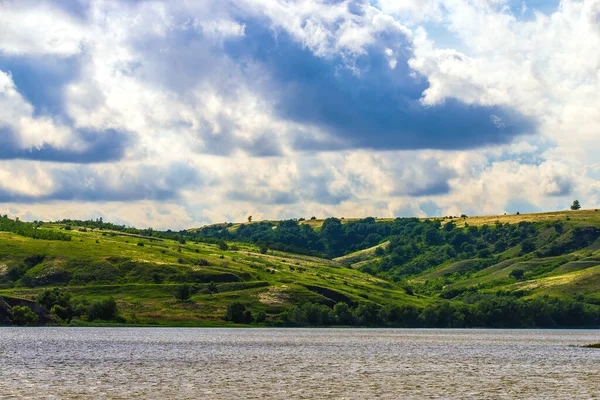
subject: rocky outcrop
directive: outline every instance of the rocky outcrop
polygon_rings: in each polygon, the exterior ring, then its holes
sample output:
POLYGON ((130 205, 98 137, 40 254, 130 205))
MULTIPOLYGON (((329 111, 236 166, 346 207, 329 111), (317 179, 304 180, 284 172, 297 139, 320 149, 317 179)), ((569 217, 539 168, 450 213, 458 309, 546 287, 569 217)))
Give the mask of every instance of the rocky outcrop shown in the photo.
POLYGON ((6 303, 2 297, 0 297, 0 326, 7 326, 11 325, 10 315, 11 313, 11 307, 6 303))
POLYGON ((33 301, 23 299, 4 296, 0 296, 0 325, 3 326, 11 325, 10 316, 12 307, 17 306, 27 306, 38 315, 37 325, 44 325, 54 322, 49 311, 33 301))

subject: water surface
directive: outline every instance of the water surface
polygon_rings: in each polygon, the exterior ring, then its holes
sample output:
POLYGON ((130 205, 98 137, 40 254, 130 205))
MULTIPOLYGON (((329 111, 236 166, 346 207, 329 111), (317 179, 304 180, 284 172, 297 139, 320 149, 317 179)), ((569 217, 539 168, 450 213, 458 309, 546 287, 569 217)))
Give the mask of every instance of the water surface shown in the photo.
POLYGON ((230 329, 134 328, 1 328, 0 333, 0 398, 111 399, 260 399, 345 399, 456 398, 495 399, 534 398, 539 399, 600 398, 600 350, 576 347, 600 341, 600 331, 538 330, 452 330, 230 329))

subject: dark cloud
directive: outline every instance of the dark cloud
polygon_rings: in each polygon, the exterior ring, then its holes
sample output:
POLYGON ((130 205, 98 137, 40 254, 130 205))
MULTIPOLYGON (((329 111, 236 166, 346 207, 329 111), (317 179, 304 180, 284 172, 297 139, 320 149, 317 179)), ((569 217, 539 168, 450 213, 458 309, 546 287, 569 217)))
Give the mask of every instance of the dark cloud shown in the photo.
POLYGON ((245 191, 235 190, 229 191, 226 195, 227 199, 234 201, 249 202, 273 205, 287 205, 299 203, 300 199, 295 193, 277 190, 270 191, 268 190, 264 191, 259 189, 260 190, 249 190, 245 191))
POLYGON ((235 150, 240 149, 253 156, 260 157, 268 157, 279 156, 283 154, 280 141, 276 134, 270 132, 266 132, 255 137, 239 137, 232 132, 243 129, 236 121, 223 115, 219 116, 219 130, 217 133, 211 124, 206 121, 203 123, 198 135, 202 143, 201 147, 197 149, 199 152, 224 156, 231 156, 235 150))
POLYGON ((335 191, 332 187, 333 177, 329 174, 324 173, 316 176, 304 176, 299 183, 299 187, 301 187, 305 198, 320 204, 331 205, 338 205, 345 201, 352 199, 353 197, 352 191, 349 185, 345 185, 340 188, 336 188, 335 191))
MULTIPOLYGON (((250 20, 246 22, 246 34, 243 39, 229 41, 225 51, 240 64, 249 59, 262 65, 271 83, 258 89, 275 102, 277 112, 281 118, 323 130, 330 135, 330 139, 317 140, 305 135, 296 140, 295 147, 308 151, 330 150, 334 148, 366 148, 380 150, 409 149, 465 149, 510 142, 515 136, 535 132, 536 123, 512 109, 504 107, 488 107, 467 105, 451 98, 440 106, 424 107, 418 102, 428 83, 412 77, 407 62, 407 45, 404 36, 393 32, 379 34, 377 45, 368 48, 368 55, 355 59, 354 70, 347 68, 347 60, 342 56, 318 57, 282 31, 272 32, 265 21, 250 20), (396 69, 391 70, 384 49, 389 47, 394 49, 398 58, 396 69)), ((265 82, 249 75, 248 81, 265 82)))
POLYGON ((557 196, 557 197, 569 195, 572 193, 574 185, 573 181, 570 177, 557 175, 557 176, 552 177, 548 183, 550 188, 545 194, 552 196, 557 196))
POLYGON ((425 212, 428 217, 437 217, 442 215, 443 209, 438 204, 431 200, 430 200, 420 203, 419 204, 419 208, 424 212, 425 212))
POLYGON ((67 84, 80 78, 80 56, 63 57, 47 55, 33 56, 7 56, 0 53, 0 70, 10 73, 13 81, 18 91, 34 108, 34 116, 45 115, 51 115, 66 122, 69 118, 65 110, 64 89, 67 84))
POLYGON ((411 188, 407 193, 408 195, 416 197, 427 196, 441 195, 446 194, 451 190, 450 184, 445 180, 435 182, 419 187, 411 188))
POLYGON ((22 148, 18 141, 17 133, 9 127, 5 126, 0 126, 0 159, 4 160, 17 159, 60 162, 67 163, 99 163, 117 161, 122 159, 127 148, 133 141, 133 134, 122 131, 111 129, 103 131, 98 131, 83 129, 76 130, 76 133, 84 144, 84 150, 76 150, 68 148, 58 148, 48 144, 45 144, 40 147, 26 148, 22 148))
POLYGON ((394 171, 390 173, 396 178, 395 189, 392 193, 393 196, 410 196, 419 197, 441 195, 447 194, 452 189, 449 182, 452 178, 457 177, 457 172, 440 164, 439 160, 433 159, 415 159, 413 160, 408 159, 404 160, 400 160, 394 171))
POLYGON ((505 211, 511 214, 514 214, 518 212, 523 213, 533 213, 542 211, 541 208, 525 200, 521 199, 511 199, 504 207, 505 211))

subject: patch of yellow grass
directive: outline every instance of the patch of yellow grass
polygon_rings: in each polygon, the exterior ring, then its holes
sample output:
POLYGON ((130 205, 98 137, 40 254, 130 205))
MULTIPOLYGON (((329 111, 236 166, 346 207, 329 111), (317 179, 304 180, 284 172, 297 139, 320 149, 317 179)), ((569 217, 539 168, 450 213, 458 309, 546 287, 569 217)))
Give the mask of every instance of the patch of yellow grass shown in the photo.
POLYGON ((553 276, 534 280, 535 281, 521 283, 514 285, 522 289, 529 290, 544 289, 559 286, 563 286, 573 284, 579 281, 585 280, 587 278, 597 274, 598 274, 599 267, 593 267, 587 269, 557 276, 553 276))
MULTIPOLYGON (((467 223, 471 226, 493 225, 497 222, 504 223, 517 224, 521 222, 532 222, 565 221, 568 216, 570 221, 575 222, 579 221, 600 222, 600 211, 590 210, 584 210, 574 211, 569 210, 565 211, 559 211, 538 213, 497 215, 493 216, 480 216, 452 219, 458 227, 463 226, 467 223)), ((452 220, 448 219, 442 222, 446 223, 452 220)))
POLYGON ((289 301, 289 296, 287 295, 288 285, 282 285, 280 286, 271 286, 266 290, 259 293, 258 296, 260 302, 266 305, 278 305, 286 303, 289 301))

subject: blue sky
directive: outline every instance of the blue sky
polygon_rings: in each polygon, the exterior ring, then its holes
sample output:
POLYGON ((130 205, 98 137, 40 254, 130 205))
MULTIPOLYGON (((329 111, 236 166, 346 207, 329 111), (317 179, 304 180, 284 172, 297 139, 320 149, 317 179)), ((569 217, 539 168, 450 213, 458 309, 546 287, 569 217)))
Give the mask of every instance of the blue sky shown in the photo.
POLYGON ((600 166, 595 150, 600 119, 597 114, 600 60, 589 55, 600 53, 600 0, 404 0, 278 0, 132 1, 88 0, 8 1, 0 2, 0 196, 0 212, 28 219, 97 218, 140 226, 178 228, 245 219, 342 216, 419 216, 537 211, 567 207, 575 197, 590 209, 600 203, 597 178, 600 166))

